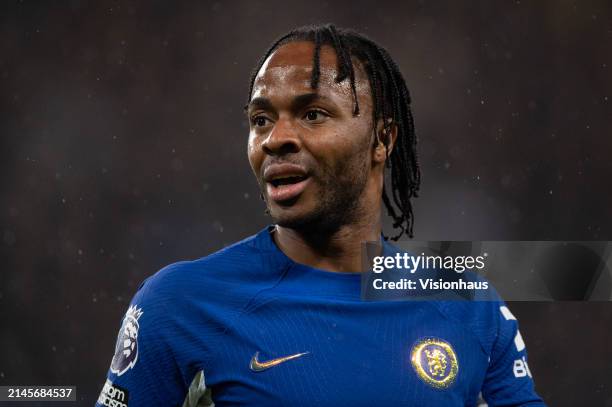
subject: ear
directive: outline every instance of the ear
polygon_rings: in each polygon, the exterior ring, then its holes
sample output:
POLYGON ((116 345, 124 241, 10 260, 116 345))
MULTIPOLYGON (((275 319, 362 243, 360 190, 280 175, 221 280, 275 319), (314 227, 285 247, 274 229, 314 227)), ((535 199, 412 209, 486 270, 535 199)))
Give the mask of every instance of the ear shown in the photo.
POLYGON ((375 135, 373 152, 373 156, 372 158, 375 163, 384 163, 390 155, 397 139, 398 131, 397 125, 393 123, 391 118, 387 118, 387 123, 388 125, 386 130, 382 119, 378 119, 375 131, 375 135))

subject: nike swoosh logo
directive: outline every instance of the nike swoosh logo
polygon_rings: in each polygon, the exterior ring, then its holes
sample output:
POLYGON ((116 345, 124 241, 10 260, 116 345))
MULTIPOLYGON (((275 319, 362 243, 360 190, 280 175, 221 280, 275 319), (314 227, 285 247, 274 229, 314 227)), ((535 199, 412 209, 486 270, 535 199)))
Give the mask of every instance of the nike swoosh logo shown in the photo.
POLYGON ((250 369, 255 372, 260 372, 283 363, 288 361, 294 359, 301 357, 309 353, 307 352, 299 353, 262 362, 258 360, 259 352, 256 352, 251 359, 250 364, 250 369))

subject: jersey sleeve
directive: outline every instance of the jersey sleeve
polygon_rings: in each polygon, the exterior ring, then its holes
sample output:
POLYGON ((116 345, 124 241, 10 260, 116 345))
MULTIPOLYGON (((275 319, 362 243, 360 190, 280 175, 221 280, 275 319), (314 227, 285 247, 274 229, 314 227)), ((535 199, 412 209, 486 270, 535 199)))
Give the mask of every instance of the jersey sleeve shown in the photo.
POLYGON ((121 407, 136 406, 182 406, 188 389, 183 378, 185 374, 176 361, 173 334, 174 329, 171 306, 172 301, 168 301, 165 294, 161 294, 154 276, 145 281, 134 296, 121 322, 114 353, 105 383, 95 406, 111 406, 121 407))
POLYGON ((492 314, 497 321, 497 337, 492 348, 488 367, 482 390, 482 394, 489 407, 506 406, 545 406, 544 402, 535 392, 533 379, 528 364, 525 344, 518 328, 517 320, 504 302, 493 302, 498 310, 492 314))

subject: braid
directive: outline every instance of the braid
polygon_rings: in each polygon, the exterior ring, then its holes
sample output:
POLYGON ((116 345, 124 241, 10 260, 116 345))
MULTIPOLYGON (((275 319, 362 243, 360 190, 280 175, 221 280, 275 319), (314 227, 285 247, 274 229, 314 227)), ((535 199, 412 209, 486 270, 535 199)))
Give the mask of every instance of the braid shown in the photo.
MULTIPOLYGON (((250 78, 249 99, 250 99, 256 75, 265 61, 277 48, 286 43, 294 41, 312 41, 315 45, 311 83, 313 90, 318 88, 320 76, 320 53, 322 45, 330 45, 336 53, 338 62, 336 82, 341 82, 348 77, 354 101, 353 116, 359 115, 359 110, 355 79, 355 71, 352 57, 357 58, 364 66, 370 85, 373 104, 373 122, 375 131, 379 120, 383 120, 383 131, 387 136, 393 127, 397 128, 397 139, 391 155, 387 149, 387 159, 386 166, 391 169, 390 180, 391 194, 388 194, 387 182, 383 183, 382 199, 388 214, 393 219, 393 228, 400 230, 392 239, 396 240, 404 234, 413 237, 414 216, 411 199, 417 197, 421 179, 420 168, 416 149, 417 143, 413 116, 410 105, 411 98, 404 79, 397 65, 385 49, 362 34, 350 30, 338 29, 332 24, 306 26, 293 30, 281 37, 272 44, 260 60, 250 78)), ((388 148, 389 137, 385 137, 383 141, 388 148)))
POLYGON ((348 62, 350 58, 345 47, 343 45, 342 41, 333 25, 328 25, 327 28, 330 33, 335 51, 338 56, 338 74, 336 78, 336 83, 342 82, 348 75, 348 62))
POLYGON ((318 88, 320 73, 320 60, 321 38, 321 33, 317 31, 315 33, 315 45, 313 61, 313 71, 311 81, 311 88, 316 89, 318 88))

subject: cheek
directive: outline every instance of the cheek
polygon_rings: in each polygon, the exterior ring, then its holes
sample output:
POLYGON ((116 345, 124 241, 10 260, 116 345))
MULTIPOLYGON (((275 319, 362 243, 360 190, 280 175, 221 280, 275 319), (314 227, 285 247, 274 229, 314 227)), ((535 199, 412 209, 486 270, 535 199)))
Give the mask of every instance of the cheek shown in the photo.
POLYGON ((260 144, 256 136, 251 133, 249 137, 247 148, 247 153, 250 165, 256 175, 258 174, 262 164, 263 160, 263 156, 260 144))
POLYGON ((359 169, 369 164, 368 158, 370 155, 371 142, 368 130, 365 126, 348 126, 343 129, 338 129, 325 137, 319 138, 309 149, 318 160, 324 164, 326 168, 332 168, 336 169, 343 168, 355 168, 357 163, 359 169))

